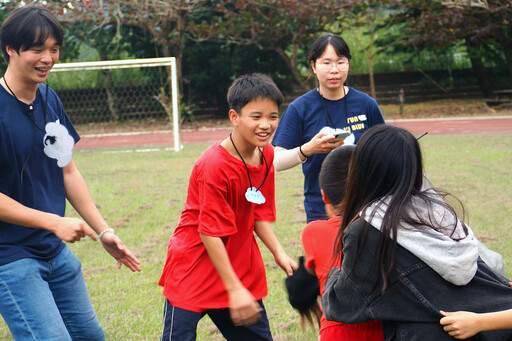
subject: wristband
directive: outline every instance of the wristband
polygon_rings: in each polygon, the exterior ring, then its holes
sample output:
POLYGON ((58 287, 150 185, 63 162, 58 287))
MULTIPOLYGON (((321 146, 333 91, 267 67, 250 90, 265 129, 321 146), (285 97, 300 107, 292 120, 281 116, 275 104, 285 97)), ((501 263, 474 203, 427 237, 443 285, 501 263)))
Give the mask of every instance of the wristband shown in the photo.
POLYGON ((113 233, 114 235, 114 229, 110 228, 108 228, 104 230, 98 235, 98 238, 101 242, 101 239, 104 234, 104 233, 109 232, 113 233))
POLYGON ((308 156, 303 152, 301 146, 302 148, 302 144, 300 147, 299 145, 299 150, 302 155, 307 159, 309 156, 308 156))

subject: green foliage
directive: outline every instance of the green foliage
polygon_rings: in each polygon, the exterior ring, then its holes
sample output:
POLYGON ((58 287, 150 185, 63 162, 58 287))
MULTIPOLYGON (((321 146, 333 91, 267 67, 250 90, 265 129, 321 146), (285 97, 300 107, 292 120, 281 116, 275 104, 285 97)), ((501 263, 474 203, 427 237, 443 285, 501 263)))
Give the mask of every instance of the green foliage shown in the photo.
POLYGON ((211 16, 207 16, 189 25, 190 30, 196 33, 198 39, 219 41, 247 46, 254 46, 261 50, 271 51, 284 61, 293 82, 297 85, 302 86, 304 79, 298 71, 298 60, 297 51, 303 48, 306 41, 313 36, 323 32, 328 25, 336 20, 337 14, 341 7, 339 1, 333 0, 311 1, 298 1, 292 0, 274 1, 260 0, 232 2, 232 1, 219 0, 213 2, 213 12, 211 16))
MULTIPOLYGON (((510 5, 510 0, 500 0, 485 2, 487 6, 470 6, 463 4, 456 6, 445 6, 438 2, 427 2, 415 0, 402 1, 402 13, 400 17, 401 22, 406 23, 408 39, 407 43, 422 49, 426 47, 444 49, 454 45, 471 44, 478 52, 478 58, 489 68, 495 68, 499 65, 506 74, 506 57, 512 53, 512 32, 510 23, 512 19, 512 9, 510 5)), ((509 59, 509 69, 512 70, 509 59)), ((507 76, 512 77, 512 73, 507 76)))
POLYGON ((190 42, 184 50, 182 70, 185 82, 184 95, 186 102, 191 98, 199 99, 208 106, 216 106, 223 116, 227 108, 226 95, 227 90, 233 80, 240 75, 257 72, 267 74, 272 77, 282 91, 290 90, 290 83, 287 74, 287 68, 283 61, 276 54, 269 51, 261 50, 254 46, 243 46, 232 44, 209 42, 199 44, 190 42))
POLYGON ((181 102, 180 105, 181 123, 186 122, 193 122, 196 120, 195 113, 197 111, 198 107, 193 98, 192 98, 185 102, 181 102))
MULTIPOLYGON (((80 89, 103 88, 106 86, 106 81, 104 75, 101 70, 85 70, 83 71, 61 72, 52 72, 48 78, 51 87, 57 90, 70 89, 80 89)), ((147 70, 144 68, 130 68, 128 69, 117 69, 106 71, 109 72, 112 79, 112 83, 118 87, 143 86, 146 84, 154 83, 155 73, 147 70)))
MULTIPOLYGON (((8 15, 15 7, 15 3, 10 1, 5 1, 7 2, 1 2, 0 5, 0 22, 4 23, 3 22, 8 15)), ((3 54, 2 55, 0 59, 0 71, 3 75, 7 67, 7 63, 5 62, 3 54)))
MULTIPOLYGON (((281 0, 277 1, 257 0, 232 2, 223 0, 193 1, 186 17, 184 36, 179 32, 174 17, 154 16, 155 7, 144 7, 146 12, 140 14, 142 4, 134 3, 118 14, 119 18, 104 15, 112 13, 112 3, 104 3, 105 9, 83 7, 83 1, 55 1, 47 1, 50 8, 58 8, 65 3, 73 4, 75 10, 66 15, 66 38, 60 61, 142 58, 158 57, 169 53, 180 57, 183 52, 179 82, 183 82, 183 99, 195 98, 201 108, 207 103, 223 112, 225 106, 225 92, 233 78, 243 73, 259 72, 268 73, 285 93, 295 91, 299 83, 305 86, 305 79, 309 69, 306 54, 314 38, 326 31, 342 32, 352 50, 352 72, 366 75, 370 70, 367 57, 371 56, 374 73, 423 70, 451 70, 472 67, 466 48, 466 40, 478 41, 471 54, 489 70, 492 83, 509 88, 511 68, 505 56, 512 56, 510 23, 512 12, 506 5, 508 0, 497 0, 490 3, 493 9, 443 7, 440 2, 386 0, 382 1, 364 0, 341 2, 333 0, 311 1, 281 0), (83 55, 86 49, 97 50, 93 55, 83 55), (165 39, 161 32, 168 32, 165 39)), ((93 86, 106 81, 100 76, 71 77, 55 82, 65 88, 93 86)), ((3 2, 0 9, 0 20, 12 7, 14 2, 3 2)), ((124 79, 129 83, 136 83, 144 79, 140 74, 130 74, 124 79)))
MULTIPOLYGON (((137 27, 124 25, 115 25, 109 24, 102 26, 97 26, 95 23, 86 21, 78 21, 66 25, 66 32, 74 42, 78 42, 82 45, 85 45, 97 51, 97 60, 109 60, 133 58, 150 58, 158 56, 158 48, 154 43, 147 31, 137 27)), ((79 61, 90 61, 81 59, 79 61)))
MULTIPOLYGON (((389 44, 387 48, 373 57, 373 64, 375 73, 416 71, 418 68, 422 70, 441 70, 464 69, 472 68, 464 45, 454 45, 442 50, 429 48, 419 49, 409 45, 397 44, 391 44, 394 35, 401 33, 394 31, 396 30, 392 27, 383 33, 383 39, 376 42, 380 46, 389 44)), ((352 30, 359 38, 355 38, 352 34, 341 34, 351 49, 352 58, 351 61, 351 71, 357 74, 368 74, 368 68, 367 60, 362 49, 358 47, 361 44, 368 44, 368 37, 359 30, 352 30)))
MULTIPOLYGON (((100 70, 95 71, 88 70, 84 71, 62 72, 51 72, 48 78, 51 87, 58 90, 67 89, 79 89, 98 88, 105 87, 106 81, 104 74, 100 70)), ((113 85, 118 87, 141 86, 155 83, 155 81, 166 77, 166 74, 156 74, 153 68, 130 68, 128 69, 114 69, 109 71, 111 79, 113 85)), ((97 50, 85 44, 81 44, 78 52, 78 56, 77 60, 82 61, 94 61, 101 60, 97 50)), ((128 51, 120 51, 117 59, 133 59, 134 56, 128 55, 128 51)))

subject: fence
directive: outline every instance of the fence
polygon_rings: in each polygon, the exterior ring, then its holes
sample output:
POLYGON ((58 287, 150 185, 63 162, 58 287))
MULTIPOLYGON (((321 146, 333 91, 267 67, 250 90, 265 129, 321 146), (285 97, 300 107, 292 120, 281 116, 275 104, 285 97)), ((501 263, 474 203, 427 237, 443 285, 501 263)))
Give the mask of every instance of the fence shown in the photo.
MULTIPOLYGON (((473 75, 472 70, 453 70, 451 74, 446 71, 429 71, 428 74, 424 72, 405 72, 385 73, 375 74, 377 98, 379 104, 390 104, 397 103, 400 93, 400 89, 403 89, 404 95, 407 103, 412 103, 442 99, 469 98, 481 98, 485 97, 476 79, 473 75)), ((370 94, 369 80, 368 75, 350 75, 348 79, 350 85, 357 89, 370 94)))

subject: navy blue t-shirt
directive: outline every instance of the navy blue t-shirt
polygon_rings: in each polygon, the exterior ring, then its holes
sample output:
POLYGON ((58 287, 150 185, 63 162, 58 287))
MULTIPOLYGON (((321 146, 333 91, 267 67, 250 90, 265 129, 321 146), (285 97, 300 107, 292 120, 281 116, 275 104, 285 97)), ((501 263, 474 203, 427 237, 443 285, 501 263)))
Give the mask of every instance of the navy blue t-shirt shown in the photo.
MULTIPOLYGON (((384 123, 384 119, 376 101, 368 95, 350 87, 347 95, 343 98, 335 101, 323 99, 330 121, 327 117, 321 97, 316 88, 310 91, 293 101, 288 107, 283 115, 273 138, 272 144, 286 149, 292 149, 310 141, 323 127, 340 128, 353 132, 356 143, 366 129, 377 124, 384 123), (330 120, 336 127, 331 127, 330 120)), ((318 178, 322 163, 327 154, 315 154, 308 158, 306 162, 302 165, 304 177, 304 203, 308 222, 326 218, 325 205, 321 197, 318 178)))
MULTIPOLYGON (((64 216, 66 200, 62 166, 68 164, 71 159, 71 148, 80 138, 64 111, 61 101, 53 90, 46 91, 46 85, 40 83, 32 112, 29 106, 17 100, 0 85, 0 192, 28 207, 64 216), (45 113, 46 101, 48 109, 45 113)), ((63 249, 64 243, 51 232, 43 229, 27 228, 0 221, 0 266, 24 258, 50 259, 63 249)))

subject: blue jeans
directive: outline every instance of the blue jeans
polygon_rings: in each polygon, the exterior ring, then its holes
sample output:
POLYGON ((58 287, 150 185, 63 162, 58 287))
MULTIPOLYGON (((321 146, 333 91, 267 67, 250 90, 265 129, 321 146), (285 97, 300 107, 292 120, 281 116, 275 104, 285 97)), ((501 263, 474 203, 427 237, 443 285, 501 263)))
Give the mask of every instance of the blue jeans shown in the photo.
POLYGON ((81 264, 67 246, 54 258, 49 260, 43 260, 28 258, 22 259, 0 266, 0 312, 15 339, 20 340, 104 340, 105 336, 90 300, 81 270, 81 264))
POLYGON ((196 340, 196 331, 198 322, 204 315, 208 315, 227 341, 237 341, 241 340, 248 341, 273 341, 268 320, 262 300, 258 301, 262 308, 260 320, 255 324, 248 326, 235 326, 232 322, 228 308, 222 309, 211 309, 204 312, 195 312, 172 306, 169 301, 165 298, 164 315, 164 328, 160 341, 192 341, 196 340))

